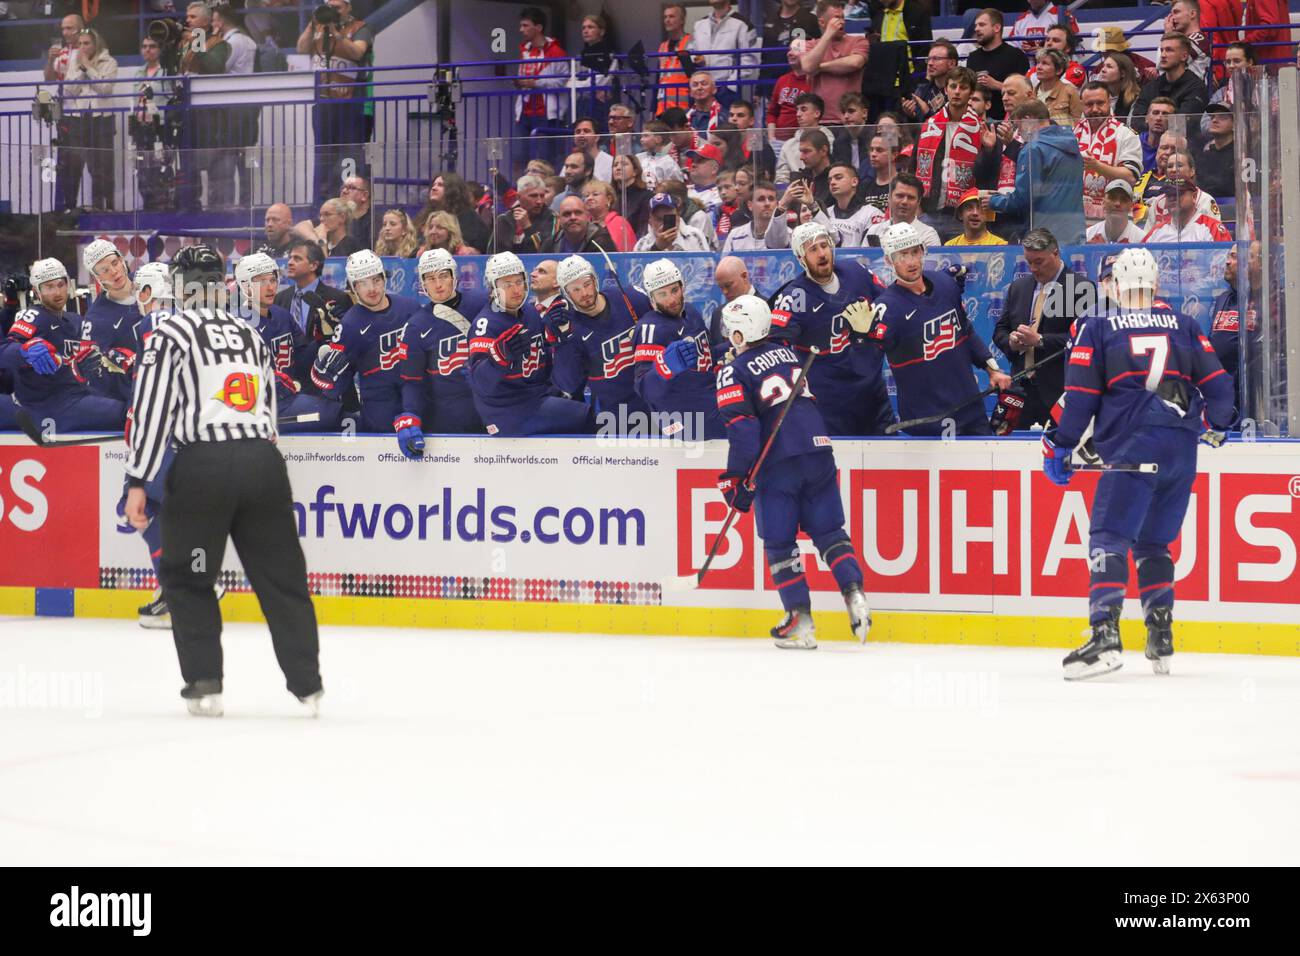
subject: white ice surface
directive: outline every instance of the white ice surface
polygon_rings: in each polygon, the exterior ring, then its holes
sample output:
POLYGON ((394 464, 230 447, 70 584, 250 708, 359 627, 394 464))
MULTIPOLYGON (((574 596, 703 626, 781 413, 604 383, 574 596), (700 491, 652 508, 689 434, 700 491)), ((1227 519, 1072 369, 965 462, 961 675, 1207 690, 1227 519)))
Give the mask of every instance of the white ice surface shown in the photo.
POLYGON ((1122 672, 1087 684, 1062 681, 1059 651, 826 643, 816 652, 783 652, 762 641, 323 628, 324 715, 310 721, 284 689, 264 627, 238 624, 226 630, 225 718, 192 719, 177 696, 181 681, 168 632, 143 632, 133 622, 0 618, 0 862, 11 864, 216 864, 428 863, 1294 864, 1300 855, 1300 659, 1177 654, 1171 677, 1156 678, 1138 652, 1129 652, 1122 672), (65 675, 62 697, 40 704, 39 692, 59 690, 55 675, 65 675), (70 685, 74 674, 88 675, 80 699, 70 685))

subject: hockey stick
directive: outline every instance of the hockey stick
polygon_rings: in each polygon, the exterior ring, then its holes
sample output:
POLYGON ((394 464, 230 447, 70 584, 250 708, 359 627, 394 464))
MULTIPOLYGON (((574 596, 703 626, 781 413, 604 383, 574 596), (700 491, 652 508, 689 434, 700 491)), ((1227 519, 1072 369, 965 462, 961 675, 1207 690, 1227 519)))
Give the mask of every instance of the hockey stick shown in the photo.
MULTIPOLYGON (((66 447, 109 443, 125 440, 125 435, 115 434, 68 439, 47 439, 26 410, 18 409, 15 413, 16 422, 25 435, 37 445, 43 447, 66 447)), ((277 425, 313 422, 320 420, 320 412, 313 412, 294 416, 281 417, 277 421, 277 425)))
MULTIPOLYGON (((888 425, 884 434, 892 435, 907 428, 939 422, 949 418, 959 410, 1001 390, 996 385, 990 387, 936 415, 908 420, 888 425)), ((1027 377, 1032 377, 1040 366, 1061 356, 1068 350, 1068 346, 1037 361, 1035 365, 1011 376, 1011 384, 1027 377)))
POLYGON ((592 244, 603 257, 607 267, 620 291, 624 302, 629 312, 632 316, 635 322, 639 322, 639 316, 632 304, 631 300, 622 284, 615 267, 608 253, 597 243, 593 239, 592 244))
POLYGON ((1124 463, 1086 463, 1072 466, 1071 470, 1081 472, 1132 472, 1152 474, 1158 473, 1159 469, 1158 463, 1140 463, 1136 464, 1124 463))
MULTIPOLYGON (((752 490, 754 481, 773 444, 786 416, 798 397, 803 394, 805 381, 810 367, 820 350, 814 346, 800 368, 798 393, 789 398, 780 412, 773 426, 772 430, 757 459, 745 477, 744 485, 752 490)), ((698 588, 709 569, 739 510, 732 504, 723 525, 699 571, 689 575, 668 577, 662 583, 663 590, 686 591, 698 588)))

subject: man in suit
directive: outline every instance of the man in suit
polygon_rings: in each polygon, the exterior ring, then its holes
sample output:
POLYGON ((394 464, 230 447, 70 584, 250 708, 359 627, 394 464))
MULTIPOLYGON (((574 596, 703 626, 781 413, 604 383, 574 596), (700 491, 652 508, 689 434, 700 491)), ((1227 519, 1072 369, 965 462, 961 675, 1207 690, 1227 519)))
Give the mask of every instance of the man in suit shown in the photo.
POLYGON ((1011 282, 993 337, 995 343, 1010 359, 1013 375, 1029 367, 1036 371, 1021 381, 1025 394, 1025 407, 1011 427, 1023 429, 1049 422, 1051 409, 1064 391, 1065 358, 1058 354, 1066 346, 1072 322, 1096 303, 1096 289, 1087 276, 1068 269, 1061 258, 1058 241, 1047 229, 1035 228, 1026 233, 1023 240, 1025 260, 1030 272, 1011 282))
POLYGON ((321 342, 327 341, 332 337, 334 327, 352 305, 352 300, 344 291, 324 284, 320 278, 325 262, 323 251, 317 243, 297 238, 289 247, 285 272, 291 284, 276 294, 274 304, 289 311, 299 329, 321 342))

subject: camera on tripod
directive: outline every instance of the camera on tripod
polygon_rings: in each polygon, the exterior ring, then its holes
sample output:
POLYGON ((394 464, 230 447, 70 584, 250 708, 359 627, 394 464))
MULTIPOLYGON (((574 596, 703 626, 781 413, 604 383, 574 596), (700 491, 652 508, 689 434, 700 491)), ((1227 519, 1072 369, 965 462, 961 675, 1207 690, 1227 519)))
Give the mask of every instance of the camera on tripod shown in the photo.
POLYGON ((33 121, 51 126, 56 131, 51 140, 51 145, 55 146, 59 145, 59 138, 58 134, 63 116, 61 102, 54 94, 47 90, 38 90, 32 102, 32 115, 33 121))
POLYGON ((338 10, 326 3, 320 5, 313 11, 312 16, 313 21, 319 26, 332 28, 337 27, 342 23, 342 17, 338 10))

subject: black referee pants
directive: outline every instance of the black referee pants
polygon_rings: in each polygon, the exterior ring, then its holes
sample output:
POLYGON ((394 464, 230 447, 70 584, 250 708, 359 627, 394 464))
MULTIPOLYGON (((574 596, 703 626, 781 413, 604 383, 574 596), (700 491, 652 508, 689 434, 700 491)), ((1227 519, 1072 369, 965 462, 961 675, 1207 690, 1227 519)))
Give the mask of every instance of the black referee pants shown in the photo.
POLYGON ((173 635, 185 683, 222 678, 221 617, 213 587, 221 568, 227 537, 231 539, 270 627, 275 652, 291 693, 300 698, 321 689, 317 624, 307 585, 305 560, 297 534, 287 469, 275 445, 261 438, 220 442, 202 442, 179 449, 169 475, 161 511, 162 547, 159 577, 173 623, 173 635))

